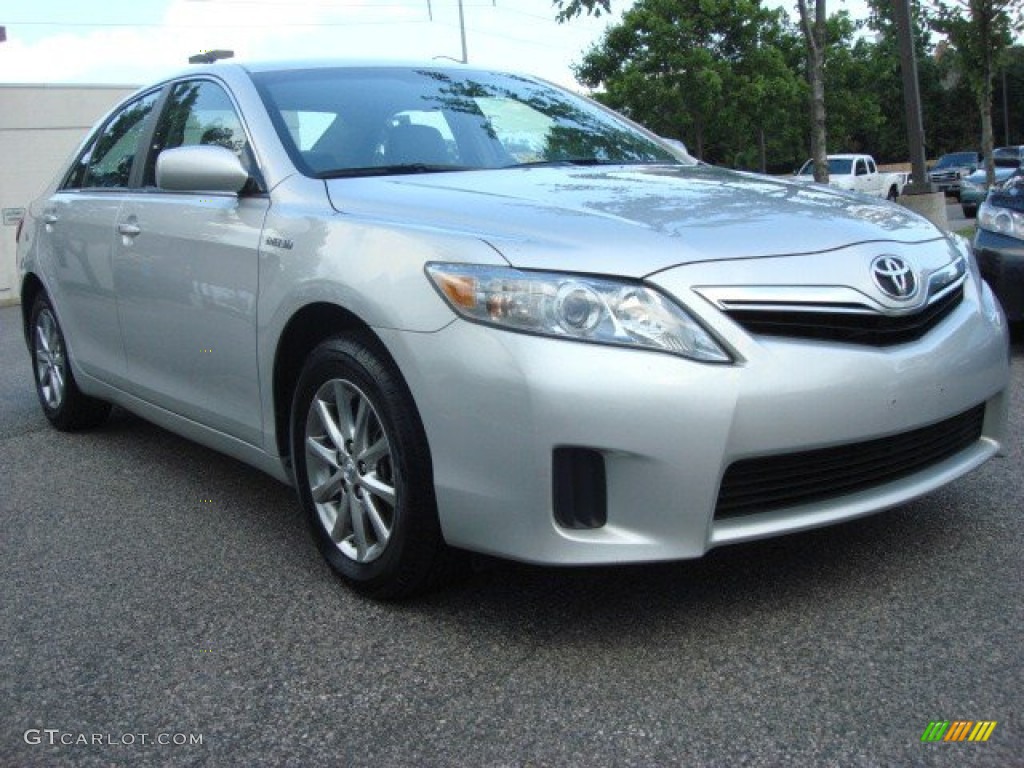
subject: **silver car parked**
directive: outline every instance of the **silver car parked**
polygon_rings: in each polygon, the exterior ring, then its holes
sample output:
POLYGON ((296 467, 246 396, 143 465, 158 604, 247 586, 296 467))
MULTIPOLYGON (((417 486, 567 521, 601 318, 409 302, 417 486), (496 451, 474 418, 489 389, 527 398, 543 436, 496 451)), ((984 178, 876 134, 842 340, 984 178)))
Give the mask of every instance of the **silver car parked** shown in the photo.
POLYGON ((270 66, 229 64, 197 68, 138 92, 101 122, 51 188, 32 205, 17 238, 24 320, 42 410, 59 430, 95 426, 117 405, 295 484, 321 553, 353 586, 376 597, 399 597, 438 583, 469 550, 549 564, 605 564, 698 557, 712 547, 836 523, 892 507, 956 479, 1001 450, 1006 418, 1008 343, 1004 319, 964 241, 889 203, 688 162, 646 131, 585 99, 530 77, 449 66, 342 65, 324 62, 270 66))

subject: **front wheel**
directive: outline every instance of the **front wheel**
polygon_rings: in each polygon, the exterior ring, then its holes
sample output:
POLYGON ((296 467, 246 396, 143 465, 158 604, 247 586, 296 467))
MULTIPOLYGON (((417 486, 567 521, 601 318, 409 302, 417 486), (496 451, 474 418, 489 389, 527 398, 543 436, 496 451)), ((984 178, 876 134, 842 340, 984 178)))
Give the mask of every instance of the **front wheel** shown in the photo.
POLYGON ((62 431, 73 431, 94 427, 102 423, 109 415, 111 408, 109 403, 86 396, 79 390, 72 371, 66 342, 55 311, 49 299, 44 293, 40 293, 33 304, 30 319, 30 342, 37 395, 45 415, 52 425, 62 431))
POLYGON ((454 556, 444 543, 437 514, 430 457, 425 434, 412 398, 396 368, 371 338, 344 338, 331 339, 314 348, 301 372, 293 402, 291 421, 291 446, 297 491, 319 550, 334 570, 356 589, 374 598, 389 599, 404 597, 429 589, 450 573, 454 556))
POLYGON ((975 205, 962 204, 962 208, 963 214, 965 218, 972 218, 976 217, 977 211, 977 206, 975 205))

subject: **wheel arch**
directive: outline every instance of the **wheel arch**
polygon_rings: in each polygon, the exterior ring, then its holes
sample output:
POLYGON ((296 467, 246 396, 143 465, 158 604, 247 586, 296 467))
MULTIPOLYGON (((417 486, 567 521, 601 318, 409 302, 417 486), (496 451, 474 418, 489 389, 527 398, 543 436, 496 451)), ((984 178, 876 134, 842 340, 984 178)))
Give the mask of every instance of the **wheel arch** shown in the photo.
POLYGON ((304 361, 312 350, 323 341, 336 336, 346 334, 357 334, 372 340, 375 346, 398 371, 397 365, 384 344, 368 324, 352 312, 340 305, 327 302, 316 302, 304 306, 297 310, 286 323, 279 337, 275 348, 272 380, 275 445, 279 455, 290 465, 290 413, 295 389, 304 361))
POLYGON ((22 281, 20 294, 23 331, 26 344, 30 342, 30 326, 32 309, 36 299, 39 295, 48 293, 42 281, 36 274, 30 272, 25 275, 22 281))

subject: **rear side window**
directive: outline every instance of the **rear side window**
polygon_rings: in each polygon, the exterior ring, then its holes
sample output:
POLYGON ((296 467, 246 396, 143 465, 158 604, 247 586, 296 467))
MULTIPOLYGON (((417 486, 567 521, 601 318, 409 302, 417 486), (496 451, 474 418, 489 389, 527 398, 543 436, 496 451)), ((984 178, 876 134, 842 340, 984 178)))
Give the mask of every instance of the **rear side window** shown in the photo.
POLYGON ((144 186, 155 186, 156 158, 161 151, 184 146, 205 145, 222 146, 236 153, 251 172, 252 168, 246 134, 232 102, 225 90, 214 82, 203 80, 182 82, 174 87, 157 127, 143 182, 144 186))
POLYGON ((68 177, 63 189, 92 188, 123 188, 129 185, 132 167, 147 120, 156 103, 159 92, 154 92, 127 104, 112 117, 81 156, 68 177))

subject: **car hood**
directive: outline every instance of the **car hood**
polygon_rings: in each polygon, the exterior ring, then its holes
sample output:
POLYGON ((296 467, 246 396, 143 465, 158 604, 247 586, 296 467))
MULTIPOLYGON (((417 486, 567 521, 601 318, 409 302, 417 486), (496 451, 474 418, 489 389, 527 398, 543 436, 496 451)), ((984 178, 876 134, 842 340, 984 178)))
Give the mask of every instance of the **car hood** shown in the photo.
POLYGON ((424 227, 473 235, 490 243, 514 266, 533 269, 552 269, 640 277, 680 264, 727 259, 742 259, 833 251, 853 244, 876 241, 916 243, 944 237, 933 225, 906 209, 859 195, 851 195, 819 185, 808 186, 769 177, 700 166, 542 167, 331 180, 326 182, 331 204, 342 214, 404 226, 424 227))
MULTIPOLYGON (((995 178, 997 182, 1007 179, 1017 171, 1018 167, 1008 167, 996 166, 994 170, 995 174, 995 178)), ((987 175, 985 169, 982 168, 969 175, 966 180, 978 185, 987 185, 987 175)))

